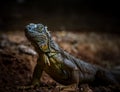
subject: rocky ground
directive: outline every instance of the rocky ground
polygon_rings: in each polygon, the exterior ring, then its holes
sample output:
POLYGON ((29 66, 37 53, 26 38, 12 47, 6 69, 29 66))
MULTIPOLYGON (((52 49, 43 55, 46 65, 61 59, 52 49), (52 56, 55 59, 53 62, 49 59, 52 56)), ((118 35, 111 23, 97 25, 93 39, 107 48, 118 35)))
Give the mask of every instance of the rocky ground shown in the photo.
MULTIPOLYGON (((11 31, 5 33, 5 32, 0 33, 0 92, 74 92, 74 86, 68 86, 64 89, 59 89, 60 84, 56 82, 52 79, 45 73, 44 72, 41 79, 43 86, 41 87, 37 87, 32 89, 24 90, 17 89, 17 87, 22 85, 26 85, 30 82, 33 70, 36 63, 37 55, 37 54, 34 49, 30 43, 26 38, 23 31, 18 31, 13 32, 11 31)), ((53 38, 62 48, 70 53, 74 56, 79 58, 87 62, 94 64, 99 65, 105 68, 112 69, 112 68, 120 65, 120 37, 116 34, 99 33, 91 32, 75 32, 61 31, 57 31, 55 32, 51 32, 53 36, 53 38)), ((120 90, 120 85, 97 86, 94 87, 88 84, 84 84, 80 86, 80 92, 119 92, 120 90)))

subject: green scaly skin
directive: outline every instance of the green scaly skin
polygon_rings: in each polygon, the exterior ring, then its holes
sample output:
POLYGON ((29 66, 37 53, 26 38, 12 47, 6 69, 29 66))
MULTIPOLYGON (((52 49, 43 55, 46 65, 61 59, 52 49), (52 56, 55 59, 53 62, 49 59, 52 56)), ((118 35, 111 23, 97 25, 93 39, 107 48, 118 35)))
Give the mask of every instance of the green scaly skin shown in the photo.
POLYGON ((107 70, 102 68, 98 66, 93 65, 85 62, 72 56, 66 52, 64 51, 53 41, 49 32, 47 29, 47 27, 41 24, 37 24, 31 23, 30 24, 26 26, 25 34, 28 39, 32 44, 35 48, 37 52, 39 55, 39 57, 37 61, 36 67, 35 67, 32 79, 32 83, 33 87, 37 85, 39 85, 40 82, 39 82, 41 75, 42 77, 42 72, 44 71, 52 77, 50 78, 54 78, 53 79, 61 84, 66 85, 68 85, 76 83, 77 87, 80 84, 84 83, 95 84, 93 83, 102 84, 117 84, 117 82, 113 74, 107 70))

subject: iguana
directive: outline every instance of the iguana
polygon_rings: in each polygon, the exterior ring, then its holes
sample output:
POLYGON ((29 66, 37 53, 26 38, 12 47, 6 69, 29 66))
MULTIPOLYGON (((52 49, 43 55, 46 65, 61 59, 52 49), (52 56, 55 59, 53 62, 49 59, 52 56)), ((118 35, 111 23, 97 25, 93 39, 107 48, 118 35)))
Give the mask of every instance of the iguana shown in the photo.
POLYGON ((105 85, 112 84, 118 84, 120 81, 120 80, 118 81, 117 79, 120 74, 120 73, 118 73, 112 74, 114 73, 110 71, 99 66, 91 64, 76 58, 68 53, 58 46, 58 44, 53 40, 51 35, 49 31, 47 30, 47 26, 45 26, 42 24, 37 24, 31 23, 27 25, 25 30, 25 34, 27 38, 35 48, 35 49, 39 56, 37 60, 37 63, 34 70, 32 78, 32 83, 31 85, 35 86, 40 84, 40 77, 42 76, 42 72, 44 71, 49 75, 56 81, 61 84, 66 85, 74 84, 74 82, 78 86, 81 84, 85 83, 98 85, 101 84, 99 85, 107 84, 105 85), (114 76, 115 75, 117 76, 114 76))

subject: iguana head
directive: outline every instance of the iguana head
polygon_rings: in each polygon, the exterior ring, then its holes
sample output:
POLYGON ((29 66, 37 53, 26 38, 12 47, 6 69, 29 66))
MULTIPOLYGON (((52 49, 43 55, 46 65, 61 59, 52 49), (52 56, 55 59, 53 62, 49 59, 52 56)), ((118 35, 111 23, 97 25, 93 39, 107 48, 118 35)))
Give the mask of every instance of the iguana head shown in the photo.
POLYGON ((29 41, 30 40, 32 44, 33 42, 33 45, 37 45, 38 46, 34 46, 38 48, 39 47, 41 51, 46 52, 47 52, 49 51, 49 47, 50 33, 48 32, 47 27, 41 24, 37 24, 31 23, 30 24, 26 26, 26 31, 25 29, 26 34, 25 34, 29 41))

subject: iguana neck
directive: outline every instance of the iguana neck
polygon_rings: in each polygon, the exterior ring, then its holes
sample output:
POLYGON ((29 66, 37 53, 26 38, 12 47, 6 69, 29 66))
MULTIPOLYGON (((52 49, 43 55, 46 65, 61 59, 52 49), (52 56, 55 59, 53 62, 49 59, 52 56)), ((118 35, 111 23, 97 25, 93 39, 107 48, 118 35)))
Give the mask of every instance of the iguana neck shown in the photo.
POLYGON ((61 49, 58 45, 54 40, 53 41, 51 37, 49 40, 49 45, 50 49, 58 52, 61 52, 61 49))
MULTIPOLYGON (((56 54, 61 53, 61 49, 55 41, 53 41, 51 37, 47 40, 49 40, 48 43, 48 52, 41 52, 43 53, 39 52, 39 54, 45 54, 49 57, 50 57, 56 54)), ((40 46, 36 46, 38 47, 40 46)), ((39 48, 39 49, 40 49, 41 48, 39 48)))

